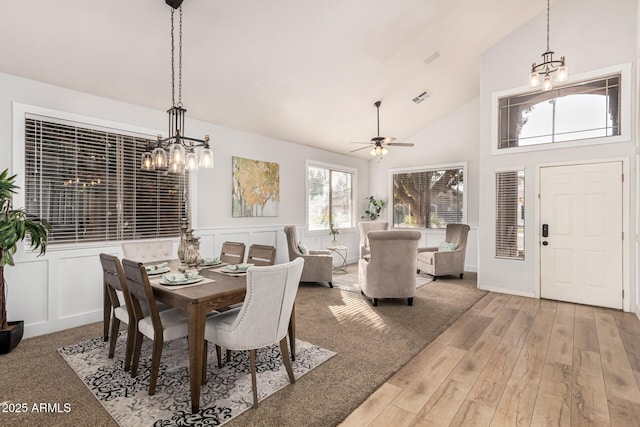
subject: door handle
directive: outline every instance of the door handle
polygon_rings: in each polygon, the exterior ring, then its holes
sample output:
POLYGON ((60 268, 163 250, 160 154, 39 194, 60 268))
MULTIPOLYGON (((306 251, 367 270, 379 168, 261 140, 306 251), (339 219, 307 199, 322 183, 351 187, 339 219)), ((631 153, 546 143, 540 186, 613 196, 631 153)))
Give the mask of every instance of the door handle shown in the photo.
POLYGON ((542 227, 542 237, 548 237, 548 235, 549 229, 548 224, 543 224, 542 227))
POLYGON ((547 246, 548 244, 548 242, 547 241, 543 241, 542 244, 542 245, 547 246))

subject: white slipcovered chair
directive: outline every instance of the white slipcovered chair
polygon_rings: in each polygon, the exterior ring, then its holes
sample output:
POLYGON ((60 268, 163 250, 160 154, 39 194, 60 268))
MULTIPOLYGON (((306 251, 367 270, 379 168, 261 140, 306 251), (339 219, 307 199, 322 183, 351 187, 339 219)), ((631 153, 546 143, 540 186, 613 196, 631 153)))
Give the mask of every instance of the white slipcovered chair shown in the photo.
POLYGON ((358 276, 362 294, 372 299, 373 306, 377 306, 378 298, 407 298, 408 305, 412 306, 416 288, 416 252, 421 235, 420 231, 404 230, 391 230, 389 231, 369 231, 368 236, 371 250, 370 260, 360 259, 358 267, 358 276))
MULTIPOLYGON (((256 376, 256 350, 279 342, 284 363, 291 383, 295 382, 288 351, 286 335, 305 260, 300 257, 293 261, 272 266, 250 267, 247 272, 247 292, 242 307, 229 310, 208 318, 205 327, 205 340, 228 350, 249 350, 251 370, 254 408, 258 403, 256 376)), ((218 351, 218 363, 221 364, 220 351, 218 351)), ((206 375, 205 368, 202 376, 206 375)))
POLYGON ((360 258, 365 258, 369 256, 370 252, 369 246, 369 242, 366 234, 370 231, 375 231, 388 230, 388 222, 368 221, 363 221, 358 223, 359 230, 360 236, 360 258))
POLYGON ((156 241, 152 240, 144 240, 142 241, 137 241, 127 242, 122 244, 123 258, 137 261, 142 263, 146 263, 158 261, 163 261, 177 258, 177 254, 173 250, 173 241, 169 240, 156 241))

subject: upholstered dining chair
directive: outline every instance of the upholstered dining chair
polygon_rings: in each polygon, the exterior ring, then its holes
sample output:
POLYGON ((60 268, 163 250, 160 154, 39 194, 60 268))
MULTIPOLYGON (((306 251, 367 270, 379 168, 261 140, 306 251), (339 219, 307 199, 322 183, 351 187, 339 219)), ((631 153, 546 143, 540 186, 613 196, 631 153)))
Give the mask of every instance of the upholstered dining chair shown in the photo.
POLYGON ((332 289, 333 287, 332 281, 333 265, 333 258, 329 250, 309 250, 307 254, 303 254, 300 250, 296 233, 296 227, 292 225, 284 226, 284 231, 286 235, 288 247, 289 260, 292 261, 298 258, 303 258, 305 262, 300 282, 327 282, 332 289))
POLYGON ((250 263, 256 266, 267 266, 275 264, 276 248, 268 245, 252 244, 249 248, 247 258, 247 263, 250 263))
POLYGON ((360 238, 360 258, 366 258, 370 255, 369 242, 367 236, 368 231, 373 231, 388 230, 388 222, 376 221, 363 221, 358 223, 360 238))
MULTIPOLYGON (((205 326, 205 339, 219 347, 235 350, 250 350, 250 359, 253 395, 253 406, 257 408, 258 400, 256 377, 256 357, 257 349, 279 343, 283 361, 291 383, 295 381, 288 352, 287 339, 288 325, 305 262, 304 258, 298 258, 293 261, 272 266, 250 267, 247 272, 247 288, 245 300, 242 307, 229 310, 207 318, 205 326)), ((203 384, 206 380, 206 369, 203 369, 203 384)), ((218 363, 221 364, 220 355, 218 351, 218 363)))
POLYGON ((245 243, 225 241, 222 246, 221 250, 220 259, 223 262, 230 264, 239 264, 244 262, 245 248, 245 243))
POLYGON ((175 309, 159 311, 153 293, 144 265, 136 261, 123 259, 122 264, 132 304, 132 309, 137 326, 135 337, 131 373, 132 377, 136 376, 144 336, 153 340, 153 344, 149 395, 155 394, 157 379, 164 342, 171 340, 188 336, 188 322, 187 317, 175 309))
POLYGON ((140 241, 136 241, 126 242, 122 244, 123 258, 137 261, 142 263, 146 263, 158 261, 164 261, 177 258, 177 256, 173 250, 173 241, 169 240, 163 240, 159 241, 153 240, 144 240, 140 241))
POLYGON ((371 250, 370 260, 360 259, 358 267, 358 276, 362 294, 372 299, 373 306, 377 306, 379 298, 407 298, 408 305, 412 306, 416 288, 416 253, 421 232, 412 230, 391 230, 387 231, 369 231, 368 236, 371 250))
POLYGON ((126 280, 120 260, 115 256, 103 253, 101 253, 100 258, 103 270, 103 279, 111 306, 111 315, 110 322, 111 328, 109 336, 109 346, 108 357, 113 359, 121 320, 128 325, 125 353, 124 370, 127 371, 130 369, 133 347, 133 343, 136 330, 134 317, 126 280))
POLYGON ((417 259, 417 269, 426 273, 432 276, 434 281, 440 276, 449 275, 459 275, 461 280, 463 277, 468 233, 471 228, 465 224, 447 224, 445 234, 445 242, 438 247, 426 247, 418 248, 417 259))

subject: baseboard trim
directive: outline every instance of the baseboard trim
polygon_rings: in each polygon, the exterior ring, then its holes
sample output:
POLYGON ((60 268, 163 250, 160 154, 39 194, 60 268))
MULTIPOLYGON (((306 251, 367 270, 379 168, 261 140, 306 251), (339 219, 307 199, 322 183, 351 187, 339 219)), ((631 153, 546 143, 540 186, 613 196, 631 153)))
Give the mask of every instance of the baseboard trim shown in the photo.
POLYGON ((534 298, 538 298, 534 292, 530 292, 498 287, 483 285, 478 283, 478 289, 493 292, 525 297, 534 298))

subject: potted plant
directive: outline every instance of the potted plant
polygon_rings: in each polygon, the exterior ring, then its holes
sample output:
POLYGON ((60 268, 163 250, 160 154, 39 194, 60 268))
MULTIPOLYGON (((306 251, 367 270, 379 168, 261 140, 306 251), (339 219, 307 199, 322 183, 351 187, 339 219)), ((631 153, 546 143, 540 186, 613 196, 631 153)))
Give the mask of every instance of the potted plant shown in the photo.
POLYGON ((25 209, 12 209, 12 198, 18 187, 14 184, 16 175, 10 176, 7 168, 0 175, 0 354, 5 354, 13 350, 21 340, 23 332, 23 321, 8 322, 6 308, 6 302, 7 288, 4 273, 5 266, 14 266, 13 256, 17 249, 17 243, 23 241, 28 235, 30 238, 31 248, 40 250, 39 256, 45 254, 46 246, 51 228, 50 224, 45 220, 28 218, 25 209))
POLYGON ((372 195, 367 198, 368 202, 368 206, 365 212, 365 216, 361 216, 363 218, 367 217, 371 221, 375 221, 379 216, 381 212, 384 202, 380 199, 375 199, 372 195))

